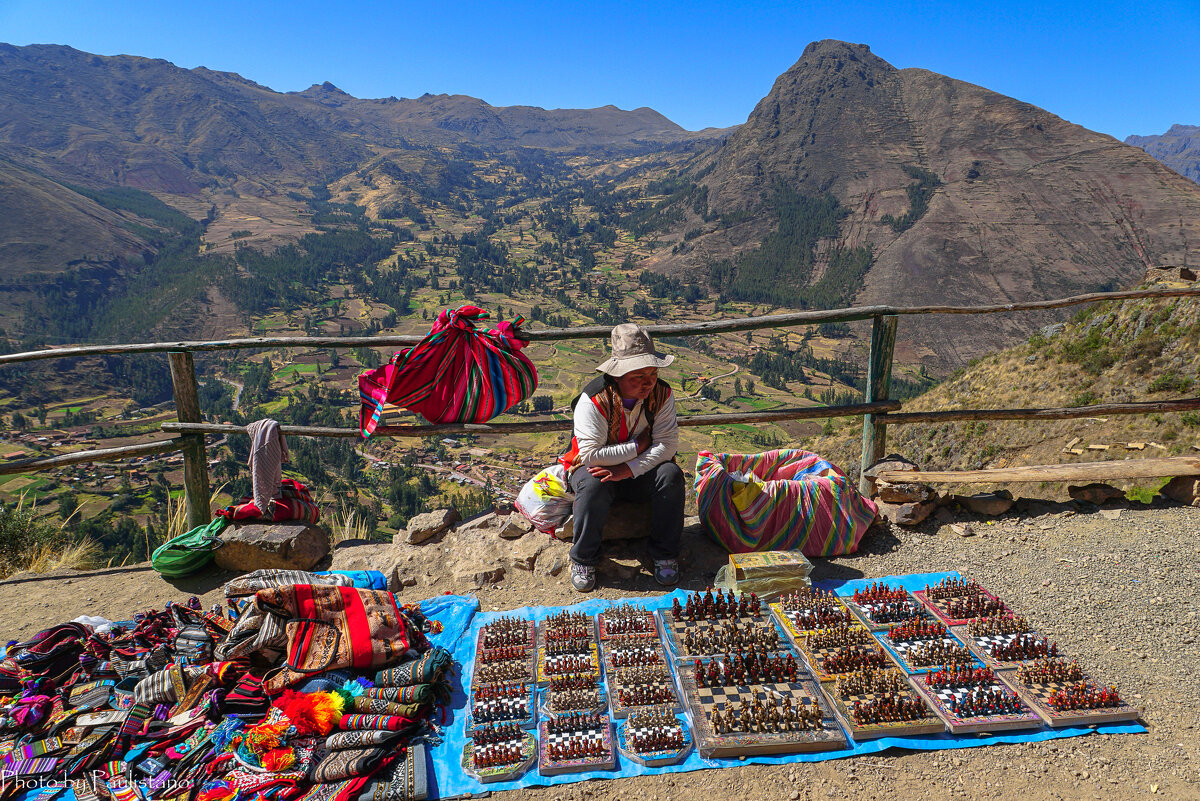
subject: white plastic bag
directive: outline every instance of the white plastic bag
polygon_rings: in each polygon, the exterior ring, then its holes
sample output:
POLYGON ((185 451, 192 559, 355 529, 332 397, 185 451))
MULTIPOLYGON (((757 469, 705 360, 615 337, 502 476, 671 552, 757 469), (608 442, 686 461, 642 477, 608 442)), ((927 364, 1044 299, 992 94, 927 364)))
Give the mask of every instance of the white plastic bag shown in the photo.
POLYGON ((521 489, 514 503, 515 508, 540 531, 552 534, 572 513, 574 495, 571 491, 565 471, 561 464, 556 463, 540 472, 528 481, 521 489))

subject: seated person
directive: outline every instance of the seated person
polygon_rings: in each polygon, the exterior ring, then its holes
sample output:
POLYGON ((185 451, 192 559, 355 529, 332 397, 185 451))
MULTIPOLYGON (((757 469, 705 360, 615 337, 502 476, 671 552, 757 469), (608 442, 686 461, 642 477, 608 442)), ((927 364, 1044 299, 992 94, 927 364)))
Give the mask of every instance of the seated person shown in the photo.
POLYGON ((678 556, 682 532, 685 491, 683 472, 674 461, 678 443, 678 426, 672 389, 657 377, 658 368, 670 365, 675 357, 656 353, 649 333, 635 323, 616 325, 611 334, 612 356, 596 369, 605 374, 588 383, 575 405, 572 447, 560 460, 567 472, 573 493, 574 537, 571 553, 571 582, 576 591, 588 592, 596 585, 596 567, 601 555, 601 535, 613 500, 650 501, 652 530, 650 546, 655 578, 663 586, 677 585, 679 578, 678 556))

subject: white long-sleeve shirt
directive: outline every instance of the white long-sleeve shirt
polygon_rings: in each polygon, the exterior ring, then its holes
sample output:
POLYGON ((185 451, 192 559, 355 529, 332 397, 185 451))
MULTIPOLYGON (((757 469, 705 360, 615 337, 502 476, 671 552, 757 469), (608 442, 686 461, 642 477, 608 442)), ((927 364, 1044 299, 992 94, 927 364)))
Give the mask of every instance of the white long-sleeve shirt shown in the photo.
POLYGON ((636 437, 649 426, 644 413, 645 402, 639 399, 632 409, 619 408, 624 413, 628 438, 625 442, 607 445, 608 422, 585 392, 574 408, 574 434, 578 448, 579 465, 584 466, 613 466, 625 463, 630 467, 633 477, 637 477, 674 457, 678 447, 678 424, 673 393, 669 394, 654 419, 651 448, 638 455, 636 437))

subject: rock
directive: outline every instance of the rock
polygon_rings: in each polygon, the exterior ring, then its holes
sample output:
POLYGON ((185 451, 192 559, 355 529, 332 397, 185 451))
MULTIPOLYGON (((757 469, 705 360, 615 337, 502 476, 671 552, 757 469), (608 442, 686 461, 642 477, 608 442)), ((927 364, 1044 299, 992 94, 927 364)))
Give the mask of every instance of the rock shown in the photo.
POLYGON ((406 544, 420 544, 448 530, 450 526, 462 519, 457 510, 452 507, 447 509, 441 509, 415 516, 408 522, 406 544))
POLYGON ((244 572, 267 568, 274 569, 311 570, 330 554, 330 535, 324 528, 301 522, 286 523, 249 523, 228 527, 221 535, 222 546, 215 551, 215 562, 223 569, 244 572))
POLYGON ((550 538, 544 535, 525 537, 505 545, 502 552, 501 560, 505 565, 519 569, 532 572, 539 556, 552 545, 550 538))
POLYGON ((505 521, 505 517, 492 512, 488 512, 461 523, 456 526, 456 530, 461 531, 468 531, 482 529, 498 529, 505 521))
POLYGON ((915 526, 925 520, 937 507, 936 501, 928 501, 920 503, 893 504, 880 501, 876 502, 879 514, 894 524, 906 526, 915 526))
POLYGON ((953 523, 956 519, 955 514, 945 507, 943 506, 938 508, 934 514, 934 519, 938 522, 945 524, 953 523))
POLYGON ((965 508, 976 514, 988 516, 996 516, 1007 512, 1014 504, 1013 496, 1006 490, 1000 490, 995 492, 975 494, 970 496, 956 496, 956 500, 965 508))
POLYGON ((603 558, 597 568, 598 572, 607 576, 626 581, 630 580, 637 576, 641 569, 640 560, 620 557, 603 558))
POLYGON ((1122 510, 1118 509, 1102 509, 1100 512, 1101 516, 1109 520, 1115 520, 1119 518, 1122 510))
POLYGON ((503 579, 505 574, 505 567, 489 567, 477 565, 473 568, 469 566, 462 570, 453 572, 454 580, 471 584, 476 590, 488 585, 497 583, 503 579))
POLYGON ((1065 323, 1059 322, 1042 327, 1039 331, 1039 335, 1046 339, 1050 339, 1065 330, 1065 323))
POLYGON ((522 538, 526 534, 534 530, 533 525, 519 513, 514 513, 509 515, 506 519, 502 519, 498 537, 509 540, 522 538))
MULTIPOLYGON (((601 536, 603 541, 641 538, 650 537, 651 516, 649 503, 616 502, 610 507, 608 519, 601 536)), ((557 538, 564 541, 573 541, 573 515, 553 534, 557 538)))
POLYGON ((919 471, 919 466, 899 454, 888 454, 868 467, 864 472, 863 475, 870 478, 875 478, 883 472, 902 471, 919 471))
POLYGON ((918 503, 929 500, 935 496, 936 492, 931 485, 919 483, 892 483, 877 479, 875 483, 877 497, 881 500, 888 503, 918 503))
POLYGON ((561 548, 544 553, 535 563, 535 575, 545 577, 552 577, 559 576, 569 565, 569 555, 567 549, 561 548))
POLYGON ((419 581, 411 569, 403 566, 397 565, 389 577, 388 588, 390 592, 396 592, 405 587, 415 586, 419 581))
POLYGON ((1073 500, 1087 502, 1097 505, 1101 505, 1111 500, 1124 499, 1124 492, 1106 483, 1095 482, 1082 486, 1068 486, 1068 494, 1073 500))
POLYGON ((950 529, 955 533, 962 537, 970 537, 975 536, 976 532, 970 524, 964 523, 956 523, 950 525, 950 529))
POLYGON ((1159 491, 1164 496, 1183 504, 1194 506, 1200 506, 1200 477, 1194 476, 1180 476, 1174 478, 1159 491))

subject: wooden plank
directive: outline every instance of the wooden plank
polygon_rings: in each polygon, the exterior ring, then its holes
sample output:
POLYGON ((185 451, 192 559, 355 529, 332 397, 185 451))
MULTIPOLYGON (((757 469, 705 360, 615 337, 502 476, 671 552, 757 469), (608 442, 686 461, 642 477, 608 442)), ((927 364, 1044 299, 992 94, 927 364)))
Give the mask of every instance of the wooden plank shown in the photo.
MULTIPOLYGON (((797 407, 756 412, 679 416, 678 421, 681 427, 693 427, 739 423, 770 422, 785 420, 856 416, 901 408, 898 401, 880 401, 875 403, 834 406, 797 407)), ((491 433, 496 434, 529 433, 572 430, 572 420, 527 420, 516 422, 502 422, 482 424, 458 424, 414 425, 379 427, 373 437, 421 437, 441 435, 491 433)), ((164 431, 175 433, 245 433, 246 427, 229 424, 165 422, 159 427, 164 431)), ((284 425, 280 428, 285 435, 313 437, 360 437, 358 428, 294 426, 284 425)))
MULTIPOLYGON (((897 324, 897 316, 875 316, 873 320, 865 401, 870 402, 885 400, 889 397, 890 380, 897 324)), ((886 443, 886 424, 882 415, 868 414, 863 417, 863 426, 859 490, 866 498, 874 495, 875 479, 866 475, 867 468, 884 455, 886 443)))
POLYGON ((1200 457, 1180 456, 1170 457, 1053 465, 1043 465, 963 471, 889 471, 880 474, 879 479, 895 482, 956 483, 982 483, 1072 481, 1088 480, 1093 481, 1200 475, 1200 457))
POLYGON ((942 411, 889 413, 885 422, 890 425, 921 423, 938 423, 971 420, 1012 420, 1071 419, 1093 417, 1098 413, 1117 415, 1142 414, 1184 411, 1200 409, 1200 398, 1186 398, 1177 400, 1115 404, 1103 404, 1090 406, 1057 408, 993 409, 966 409, 942 411))
MULTIPOLYGON (((728 333, 765 328, 863 320, 879 316, 941 314, 982 314, 1062 308, 1095 302, 1175 297, 1200 297, 1200 289, 1181 288, 1100 293, 1095 293, 1050 300, 975 306, 934 306, 910 307, 872 306, 798 312, 692 323, 651 325, 645 327, 654 336, 728 333)), ((208 341, 182 341, 170 343, 143 343, 116 345, 73 346, 46 350, 0 355, 0 365, 42 359, 91 355, 183 351, 210 351, 246 349, 383 347, 416 344, 422 336, 402 336, 332 337, 266 337, 208 341)), ((584 326, 566 329, 522 330, 521 335, 533 341, 609 338, 610 326, 584 326)))
POLYGON ((135 445, 82 451, 46 457, 27 459, 0 464, 0 475, 38 472, 68 465, 107 460, 111 458, 129 458, 173 452, 183 451, 182 436, 169 439, 135 445))
MULTIPOLYGON (((211 520, 206 448, 203 433, 187 433, 182 435, 184 460, 184 481, 189 529, 205 525, 211 520)), ((178 421, 186 423, 197 423, 202 422, 192 353, 184 351, 168 353, 178 421)))

